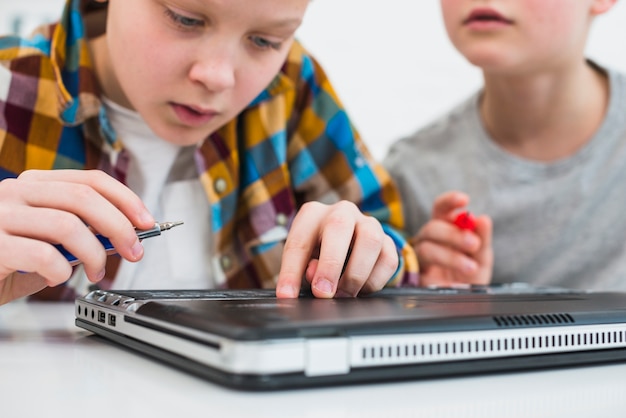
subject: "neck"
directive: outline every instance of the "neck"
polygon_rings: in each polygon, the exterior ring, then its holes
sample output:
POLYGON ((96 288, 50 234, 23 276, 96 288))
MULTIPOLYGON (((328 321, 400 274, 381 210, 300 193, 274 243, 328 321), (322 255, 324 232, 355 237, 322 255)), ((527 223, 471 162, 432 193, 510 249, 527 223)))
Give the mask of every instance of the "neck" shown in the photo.
POLYGON ((607 77, 584 61, 579 65, 563 71, 555 71, 537 74, 513 75, 485 74, 485 86, 480 108, 482 118, 487 130, 495 142, 508 151, 521 157, 542 161, 553 161, 572 155, 589 141, 602 123, 608 104, 609 90, 607 77))

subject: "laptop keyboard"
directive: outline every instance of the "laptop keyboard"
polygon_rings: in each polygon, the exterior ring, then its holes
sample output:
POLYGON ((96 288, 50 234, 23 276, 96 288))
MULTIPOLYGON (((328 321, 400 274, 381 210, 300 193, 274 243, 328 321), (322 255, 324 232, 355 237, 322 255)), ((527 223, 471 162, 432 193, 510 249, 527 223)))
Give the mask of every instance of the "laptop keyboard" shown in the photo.
MULTIPOLYGON (((124 297, 129 301, 136 300, 199 299, 237 300, 256 299, 270 299, 275 298, 275 291, 271 289, 202 289, 194 290, 180 289, 178 290, 114 290, 106 291, 98 290, 90 293, 89 298, 105 302, 111 297, 115 298, 124 297)), ((413 296, 428 295, 432 296, 453 294, 458 295, 487 294, 522 295, 545 295, 568 294, 581 294, 586 292, 556 287, 538 287, 523 283, 508 283, 506 284, 476 285, 462 285, 451 287, 396 288, 387 288, 366 297, 395 296, 413 296)), ((314 297, 309 289, 303 289, 300 294, 301 298, 314 297)))
POLYGON ((498 283, 500 284, 480 285, 464 285, 462 284, 448 287, 434 286, 419 288, 395 288, 385 289, 381 291, 387 294, 414 295, 424 294, 431 295, 456 294, 503 294, 507 295, 530 294, 578 294, 585 293, 585 291, 569 289, 558 287, 541 287, 535 286, 525 283, 498 283))

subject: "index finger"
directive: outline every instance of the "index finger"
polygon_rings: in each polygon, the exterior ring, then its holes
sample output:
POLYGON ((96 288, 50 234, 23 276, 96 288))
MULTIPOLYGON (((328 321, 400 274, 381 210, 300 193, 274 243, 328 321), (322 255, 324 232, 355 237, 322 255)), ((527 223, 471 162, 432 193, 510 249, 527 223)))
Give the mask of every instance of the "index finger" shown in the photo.
POLYGON ((294 298, 298 297, 305 270, 309 262, 314 249, 318 245, 319 228, 325 212, 320 209, 321 204, 314 202, 309 202, 302 207, 296 216, 287 237, 282 257, 280 270, 277 283, 276 294, 277 298, 294 298))
MULTIPOLYGON (((22 173, 17 181, 30 185, 30 189, 37 191, 25 195, 24 200, 31 206, 43 208, 54 208, 75 214, 92 229, 108 238, 122 257, 132 261, 140 260, 143 249, 132 226, 147 230, 154 225, 154 219, 137 195, 116 179, 99 170, 33 170, 22 173)), ((80 259, 85 263, 86 271, 91 271, 94 267, 98 272, 101 267, 98 263, 94 264, 88 263, 86 257, 80 259)), ((79 236, 66 238, 61 244, 76 247, 79 236)))
POLYGON ((493 234, 492 232, 493 228, 492 221, 490 217, 486 215, 482 215, 476 218, 476 228, 475 232, 478 234, 481 239, 481 246, 477 256, 481 258, 485 257, 485 253, 489 254, 492 250, 492 238, 493 234))
POLYGON ((468 205, 470 200, 468 195, 464 193, 456 191, 449 191, 438 196, 435 200, 433 206, 432 218, 450 220, 450 213, 456 209, 463 207, 468 205))
POLYGON ((141 229, 146 229, 151 228, 154 224, 155 220, 150 214, 141 200, 133 191, 114 178, 100 170, 28 170, 21 174, 17 179, 29 181, 54 181, 84 184, 94 189, 121 211, 131 222, 135 226, 141 229))

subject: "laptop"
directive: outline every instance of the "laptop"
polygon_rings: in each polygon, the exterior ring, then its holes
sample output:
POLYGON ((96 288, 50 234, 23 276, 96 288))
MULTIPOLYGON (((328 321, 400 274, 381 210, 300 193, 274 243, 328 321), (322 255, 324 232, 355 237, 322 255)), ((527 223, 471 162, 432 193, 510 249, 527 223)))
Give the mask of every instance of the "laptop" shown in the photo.
POLYGON ((228 387, 247 390, 266 390, 419 379, 626 361, 626 293, 573 291, 557 288, 538 288, 520 284, 427 288, 385 289, 372 295, 349 299, 317 299, 305 291, 296 299, 276 299, 273 290, 179 290, 93 291, 75 301, 76 325, 116 344, 228 387))

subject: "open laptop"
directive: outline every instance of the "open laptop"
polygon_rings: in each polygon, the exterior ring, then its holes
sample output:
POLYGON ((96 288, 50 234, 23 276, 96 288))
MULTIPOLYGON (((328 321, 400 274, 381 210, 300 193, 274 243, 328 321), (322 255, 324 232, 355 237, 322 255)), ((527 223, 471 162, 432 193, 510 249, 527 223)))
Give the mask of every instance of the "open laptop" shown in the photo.
POLYGON ((515 285, 472 286, 456 288, 386 289, 368 297, 322 300, 303 293, 299 299, 288 300, 276 299, 272 290, 218 290, 94 291, 75 301, 76 325, 112 341, 223 385, 241 389, 259 390, 388 381, 590 364, 626 360, 626 293, 595 293, 515 285))

